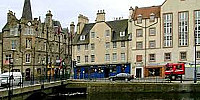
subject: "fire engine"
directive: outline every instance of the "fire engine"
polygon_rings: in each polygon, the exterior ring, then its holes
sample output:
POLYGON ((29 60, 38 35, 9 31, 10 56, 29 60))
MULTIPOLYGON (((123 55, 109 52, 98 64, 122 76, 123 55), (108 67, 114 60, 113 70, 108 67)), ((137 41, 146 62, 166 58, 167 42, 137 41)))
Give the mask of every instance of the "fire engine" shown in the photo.
POLYGON ((185 73, 185 64, 183 63, 169 63, 165 65, 165 78, 172 80, 182 79, 182 75, 186 74, 185 73))

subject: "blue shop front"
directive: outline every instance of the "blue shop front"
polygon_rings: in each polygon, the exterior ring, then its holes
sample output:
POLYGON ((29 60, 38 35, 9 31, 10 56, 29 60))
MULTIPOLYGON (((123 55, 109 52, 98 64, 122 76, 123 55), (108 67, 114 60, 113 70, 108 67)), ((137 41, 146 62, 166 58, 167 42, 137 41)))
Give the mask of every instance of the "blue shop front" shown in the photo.
POLYGON ((80 66, 76 66, 74 69, 74 79, 84 79, 99 78, 108 78, 109 76, 113 76, 119 73, 129 73, 130 75, 131 66, 130 68, 130 63, 126 64, 117 64, 101 65, 92 65, 80 66))

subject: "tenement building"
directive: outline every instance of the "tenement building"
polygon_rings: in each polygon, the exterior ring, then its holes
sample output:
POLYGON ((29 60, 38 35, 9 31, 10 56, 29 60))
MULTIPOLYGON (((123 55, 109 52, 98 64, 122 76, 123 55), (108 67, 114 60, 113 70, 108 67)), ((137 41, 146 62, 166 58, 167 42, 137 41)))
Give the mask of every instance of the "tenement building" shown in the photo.
MULTIPOLYGON (((132 55, 133 59, 131 61, 133 67, 134 73, 132 73, 138 77, 157 76, 162 76, 164 75, 162 66, 166 65, 168 63, 185 63, 188 67, 193 65, 195 60, 195 55, 198 63, 199 63, 200 57, 200 50, 199 46, 200 42, 200 3, 199 5, 200 0, 166 0, 163 4, 159 6, 146 7, 140 8, 136 7, 135 9, 131 8, 130 10, 129 33, 132 33, 133 38, 132 41, 132 55), (195 51, 195 40, 196 42, 196 49, 195 51)), ((194 69, 189 72, 193 73, 194 69)), ((192 77, 194 75, 189 75, 192 77)))
POLYGON ((89 23, 89 19, 83 15, 79 15, 78 18, 77 30, 73 43, 73 59, 76 63, 73 69, 74 69, 74 77, 75 79, 84 78, 103 78, 115 75, 122 72, 127 73, 131 73, 131 58, 131 45, 131 36, 128 32, 128 20, 126 19, 117 18, 116 20, 112 21, 106 21, 105 18, 105 14, 104 10, 100 10, 97 12, 97 16, 95 22, 96 23, 89 23))
POLYGON ((33 20, 32 16, 31 5, 30 0, 25 0, 22 16, 20 19, 17 19, 15 15, 16 14, 11 11, 9 11, 7 15, 7 22, 3 29, 2 30, 2 38, 1 36, 2 44, 2 53, 1 57, 2 61, 2 66, 1 68, 2 72, 13 71, 18 72, 22 72, 22 74, 25 78, 26 80, 30 80, 31 78, 45 76, 47 77, 63 75, 64 70, 66 66, 61 66, 61 61, 63 62, 67 62, 67 39, 65 33, 62 32, 60 22, 52 19, 53 16, 50 10, 46 15, 45 21, 42 23, 40 18, 34 18, 33 20), (10 58, 15 59, 11 62, 10 58))

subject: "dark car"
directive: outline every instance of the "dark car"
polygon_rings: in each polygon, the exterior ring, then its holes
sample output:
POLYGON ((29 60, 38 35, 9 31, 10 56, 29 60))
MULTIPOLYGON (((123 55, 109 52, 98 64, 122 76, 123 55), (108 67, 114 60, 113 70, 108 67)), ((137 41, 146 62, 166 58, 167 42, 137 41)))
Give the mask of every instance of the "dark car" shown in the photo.
POLYGON ((129 81, 134 78, 132 77, 133 76, 127 73, 120 73, 114 76, 110 76, 109 79, 110 81, 121 80, 129 81))

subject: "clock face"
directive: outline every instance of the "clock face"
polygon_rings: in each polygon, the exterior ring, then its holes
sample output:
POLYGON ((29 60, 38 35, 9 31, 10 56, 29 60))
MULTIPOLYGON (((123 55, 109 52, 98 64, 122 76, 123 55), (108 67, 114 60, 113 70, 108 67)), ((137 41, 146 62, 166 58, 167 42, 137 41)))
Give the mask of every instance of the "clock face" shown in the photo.
POLYGON ((26 23, 29 25, 27 26, 31 26, 31 22, 26 23))

